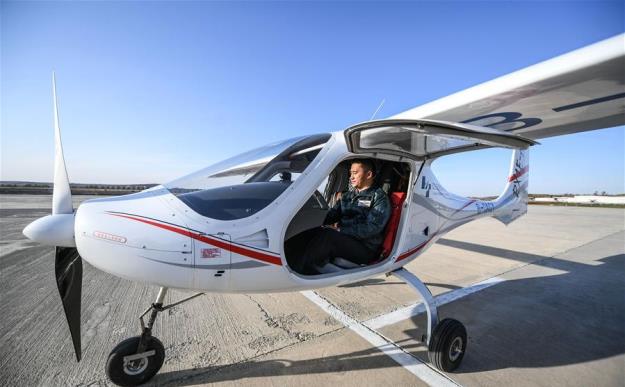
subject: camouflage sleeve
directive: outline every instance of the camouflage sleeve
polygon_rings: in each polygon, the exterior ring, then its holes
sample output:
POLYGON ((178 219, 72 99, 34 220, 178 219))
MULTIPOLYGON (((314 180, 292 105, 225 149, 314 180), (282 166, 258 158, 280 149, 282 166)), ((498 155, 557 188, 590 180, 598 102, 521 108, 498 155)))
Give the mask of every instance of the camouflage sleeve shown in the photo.
POLYGON ((360 239, 365 239, 382 233, 391 215, 391 209, 388 197, 384 193, 376 195, 372 207, 367 216, 365 222, 352 222, 349 224, 341 224, 340 231, 343 233, 354 236, 360 239))

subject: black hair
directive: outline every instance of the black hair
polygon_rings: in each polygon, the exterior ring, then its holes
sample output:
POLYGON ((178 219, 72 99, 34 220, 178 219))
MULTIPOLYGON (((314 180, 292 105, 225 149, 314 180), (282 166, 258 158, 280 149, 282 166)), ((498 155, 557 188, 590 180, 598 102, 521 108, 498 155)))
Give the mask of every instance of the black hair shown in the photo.
POLYGON ((362 165, 365 172, 367 171, 371 171, 374 176, 376 175, 375 164, 369 159, 355 159, 351 161, 351 164, 357 163, 362 165))

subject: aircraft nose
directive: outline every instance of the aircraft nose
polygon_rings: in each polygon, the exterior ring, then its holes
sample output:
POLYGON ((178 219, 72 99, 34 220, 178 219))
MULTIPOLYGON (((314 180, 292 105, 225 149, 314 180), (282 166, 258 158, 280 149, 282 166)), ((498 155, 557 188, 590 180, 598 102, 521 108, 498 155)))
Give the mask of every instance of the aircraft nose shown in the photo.
POLYGON ((176 233, 165 232, 163 228, 158 226, 160 220, 179 220, 163 200, 162 196, 168 192, 163 189, 154 189, 124 196, 103 197, 82 202, 76 213, 76 220, 75 227, 77 247, 84 252, 99 253, 103 246, 114 248, 128 247, 162 251, 176 250, 169 246, 170 240, 176 233))
POLYGON ((22 232, 29 239, 33 241, 44 245, 66 247, 75 247, 74 228, 74 214, 53 214, 37 219, 25 227, 22 232))
POLYGON ((79 239, 85 236, 91 236, 93 230, 100 228, 100 224, 106 219, 105 215, 105 208, 98 202, 98 198, 93 200, 88 200, 82 203, 75 213, 75 226, 76 238, 79 239))

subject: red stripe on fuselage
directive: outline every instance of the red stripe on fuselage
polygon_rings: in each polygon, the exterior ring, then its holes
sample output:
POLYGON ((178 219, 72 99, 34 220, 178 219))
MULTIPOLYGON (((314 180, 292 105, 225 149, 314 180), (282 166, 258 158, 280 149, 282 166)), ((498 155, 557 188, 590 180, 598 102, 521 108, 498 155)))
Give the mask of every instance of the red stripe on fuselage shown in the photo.
POLYGON ((414 254, 420 250, 432 240, 436 234, 433 234, 431 238, 414 248, 403 253, 404 254, 399 255, 395 262, 398 262, 409 257, 410 256, 414 254))
POLYGON ((472 204, 476 202, 476 200, 471 200, 462 207, 458 210, 456 212, 460 211, 472 204))
POLYGON ((121 217, 141 222, 164 229, 183 235, 187 236, 191 238, 223 249, 231 252, 276 265, 282 265, 280 257, 274 256, 248 249, 217 239, 210 238, 206 236, 190 231, 186 229, 166 224, 158 223, 154 221, 133 216, 120 214, 111 213, 110 215, 121 217))
POLYGON ((513 175, 509 177, 509 182, 513 182, 512 181, 517 179, 523 175, 528 172, 529 167, 527 166, 523 168, 520 171, 513 175))

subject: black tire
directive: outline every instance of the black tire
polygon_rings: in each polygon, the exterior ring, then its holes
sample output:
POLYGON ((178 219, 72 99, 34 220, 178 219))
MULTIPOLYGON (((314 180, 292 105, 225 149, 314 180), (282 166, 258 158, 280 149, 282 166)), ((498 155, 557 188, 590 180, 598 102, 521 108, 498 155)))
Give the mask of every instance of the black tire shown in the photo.
POLYGON ((467 343, 467 335, 466 330, 462 323, 454 319, 447 318, 438 323, 433 332, 428 349, 428 355, 431 363, 437 368, 445 372, 453 372, 460 364, 466 351, 467 343))
POLYGON ((146 382, 152 378, 160 369, 163 363, 165 355, 164 345, 155 337, 149 336, 147 344, 146 351, 154 350, 155 354, 146 358, 132 362, 124 366, 123 358, 137 353, 137 349, 140 341, 140 336, 125 339, 121 342, 113 349, 109 355, 106 366, 106 373, 109 379, 115 384, 121 386, 135 386, 146 382))

